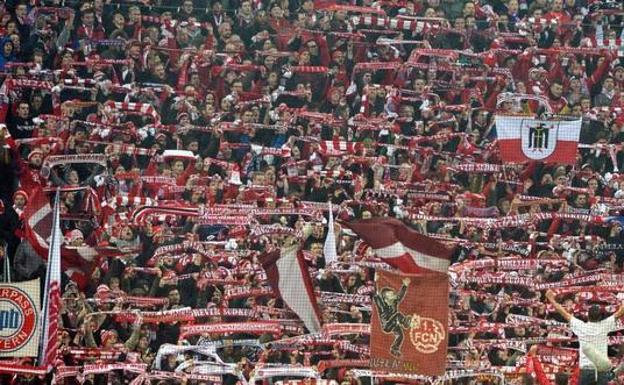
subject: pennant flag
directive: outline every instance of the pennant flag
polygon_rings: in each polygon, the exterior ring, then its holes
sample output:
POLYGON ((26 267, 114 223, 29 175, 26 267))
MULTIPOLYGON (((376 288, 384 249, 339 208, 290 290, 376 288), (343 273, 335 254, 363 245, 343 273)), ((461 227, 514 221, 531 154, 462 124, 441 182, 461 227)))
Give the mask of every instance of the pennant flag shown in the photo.
POLYGON ((48 245, 47 240, 52 231, 52 210, 48 198, 43 189, 37 189, 31 197, 24 209, 24 213, 25 236, 39 255, 45 258, 48 253, 48 245))
POLYGON ((45 368, 49 371, 54 367, 56 359, 58 346, 58 320, 59 316, 61 295, 60 291, 61 281, 61 245, 63 241, 60 225, 60 215, 59 192, 57 192, 55 198, 54 209, 52 215, 52 225, 50 242, 49 247, 48 262, 45 285, 44 300, 42 310, 43 315, 41 325, 41 341, 38 362, 40 367, 45 368))
POLYGON ((336 248, 336 240, 334 230, 334 222, 331 202, 329 202, 329 217, 328 230, 325 241, 323 249, 326 266, 333 262, 336 262, 338 259, 336 248))
POLYGON ((497 136, 501 157, 504 162, 519 163, 534 160, 552 163, 559 163, 574 164, 576 160, 577 148, 580 135, 582 120, 567 121, 555 120, 539 120, 522 116, 507 116, 499 115, 495 117, 497 136))
POLYGON ((312 284, 305 261, 299 252, 299 246, 296 244, 291 246, 285 247, 260 256, 260 261, 266 272, 269 283, 273 289, 284 301, 289 308, 298 315, 310 333, 318 333, 321 329, 321 317, 314 293, 312 284))
POLYGON ((374 303, 371 321, 371 338, 370 342, 371 368, 391 372, 435 376, 443 375, 445 371, 448 342, 448 275, 433 273, 417 275, 397 274, 385 271, 377 271, 375 279, 375 293, 372 298, 374 303))
POLYGON ((345 224, 373 248, 377 256, 381 258, 387 263, 405 273, 420 273, 424 271, 447 272, 453 252, 453 250, 436 240, 412 230, 398 219, 385 217, 357 221, 345 224))

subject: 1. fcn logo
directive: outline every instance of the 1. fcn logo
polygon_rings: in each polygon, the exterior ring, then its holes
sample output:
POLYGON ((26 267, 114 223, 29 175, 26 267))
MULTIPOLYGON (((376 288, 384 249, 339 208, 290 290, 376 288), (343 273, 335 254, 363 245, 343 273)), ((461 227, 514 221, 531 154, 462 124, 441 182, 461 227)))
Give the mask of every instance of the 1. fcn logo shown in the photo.
POLYGON ((436 352, 440 344, 445 339, 445 330, 441 322, 435 319, 423 317, 415 314, 411 317, 410 330, 410 335, 411 341, 417 351, 421 353, 430 354, 436 352))

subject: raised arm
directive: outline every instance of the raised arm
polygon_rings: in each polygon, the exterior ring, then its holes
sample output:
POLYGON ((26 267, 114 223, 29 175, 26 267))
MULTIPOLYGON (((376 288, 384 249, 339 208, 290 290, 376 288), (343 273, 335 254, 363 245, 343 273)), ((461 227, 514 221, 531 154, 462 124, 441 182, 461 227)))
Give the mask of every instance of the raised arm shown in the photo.
POLYGON ((557 302, 555 298, 555 294, 552 290, 548 290, 546 293, 546 297, 549 302, 554 306, 556 311, 569 323, 572 318, 572 316, 562 305, 557 302))
POLYGON ((624 304, 622 304, 614 314, 614 317, 617 319, 622 318, 620 317, 624 316, 624 304))

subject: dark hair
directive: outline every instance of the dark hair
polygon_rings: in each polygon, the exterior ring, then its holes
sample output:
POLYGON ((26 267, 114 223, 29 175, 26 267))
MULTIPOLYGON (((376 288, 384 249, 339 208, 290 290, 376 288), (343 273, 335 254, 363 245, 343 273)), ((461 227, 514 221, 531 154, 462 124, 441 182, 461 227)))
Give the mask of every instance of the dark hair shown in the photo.
POLYGON ((600 306, 594 304, 589 308, 588 313, 588 321, 591 322, 598 322, 602 320, 602 312, 600 306))
POLYGON ((535 382, 532 376, 526 373, 525 372, 522 376, 522 385, 534 385, 535 383, 535 382))
POLYGON ((565 373, 559 372, 555 374, 555 385, 566 385, 568 384, 569 376, 565 373))

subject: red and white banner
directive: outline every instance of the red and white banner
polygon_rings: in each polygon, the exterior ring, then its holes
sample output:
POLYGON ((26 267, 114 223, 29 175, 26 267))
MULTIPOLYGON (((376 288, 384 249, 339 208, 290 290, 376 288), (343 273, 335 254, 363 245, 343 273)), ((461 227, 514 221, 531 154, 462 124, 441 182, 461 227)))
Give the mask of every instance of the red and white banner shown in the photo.
POLYGON ((303 258, 299 252, 299 246, 296 244, 263 255, 259 257, 263 267, 267 275, 268 281, 273 289, 284 301, 288 306, 304 323, 310 333, 316 333, 321 331, 321 314, 317 304, 311 279, 309 275, 307 267, 303 258))
POLYGON ((34 280, 8 284, 0 284, 0 357, 32 357, 37 356, 39 344, 39 329, 41 317, 39 308, 40 300, 40 286, 39 279, 34 280))
POLYGON ((539 120, 523 116, 513 116, 497 115, 495 119, 497 135, 501 157, 504 162, 510 162, 519 163, 534 160, 553 163, 560 163, 575 164, 576 156, 582 120, 567 121, 553 120, 539 120))
MULTIPOLYGON (((46 194, 42 189, 37 189, 29 200, 24 211, 24 223, 26 238, 31 244, 37 253, 43 258, 48 258, 49 248, 48 240, 52 235, 52 228, 53 214, 49 199, 46 194)), ((103 255, 101 251, 89 246, 68 247, 61 244, 61 261, 62 267, 66 273, 73 280, 81 286, 86 283, 86 277, 90 274, 93 263, 97 257, 103 255)))
POLYGON ((409 228, 402 222, 393 218, 374 218, 344 224, 350 228, 368 244, 373 248, 377 256, 387 263, 405 273, 419 273, 424 271, 447 272, 453 251, 440 242, 417 232, 409 228))
POLYGON ((319 149, 322 154, 333 155, 340 155, 344 153, 351 154, 355 154, 362 151, 364 147, 363 143, 359 142, 352 142, 336 140, 332 140, 328 141, 320 141, 319 145, 319 149))

